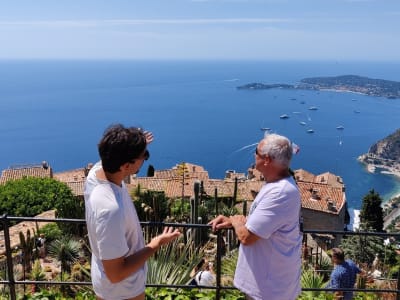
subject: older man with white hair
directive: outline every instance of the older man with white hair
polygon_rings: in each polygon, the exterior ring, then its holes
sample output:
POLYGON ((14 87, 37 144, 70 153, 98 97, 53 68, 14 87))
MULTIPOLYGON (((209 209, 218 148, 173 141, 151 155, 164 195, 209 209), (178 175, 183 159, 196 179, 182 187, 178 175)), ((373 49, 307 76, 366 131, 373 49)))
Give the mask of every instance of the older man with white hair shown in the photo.
POLYGON ((289 167, 293 152, 292 144, 286 137, 275 134, 269 134, 260 141, 255 151, 255 168, 263 174, 265 182, 251 206, 248 216, 238 215, 228 217, 220 215, 209 223, 214 230, 225 228, 233 228, 240 243, 239 254, 234 281, 234 285, 246 295, 246 299, 263 300, 295 300, 301 291, 300 283, 301 265, 301 246, 302 236, 299 229, 299 216, 301 205, 300 194, 295 182, 289 171, 289 167))

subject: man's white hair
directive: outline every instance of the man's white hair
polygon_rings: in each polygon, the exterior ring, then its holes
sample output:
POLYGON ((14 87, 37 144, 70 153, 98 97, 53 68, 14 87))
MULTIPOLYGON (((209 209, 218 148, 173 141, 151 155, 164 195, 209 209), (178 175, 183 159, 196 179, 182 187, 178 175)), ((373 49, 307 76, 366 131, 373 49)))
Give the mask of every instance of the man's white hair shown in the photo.
POLYGON ((292 144, 289 139, 283 136, 276 134, 269 134, 264 137, 263 142, 260 148, 260 154, 267 155, 272 159, 283 167, 289 167, 290 163, 293 153, 292 144))

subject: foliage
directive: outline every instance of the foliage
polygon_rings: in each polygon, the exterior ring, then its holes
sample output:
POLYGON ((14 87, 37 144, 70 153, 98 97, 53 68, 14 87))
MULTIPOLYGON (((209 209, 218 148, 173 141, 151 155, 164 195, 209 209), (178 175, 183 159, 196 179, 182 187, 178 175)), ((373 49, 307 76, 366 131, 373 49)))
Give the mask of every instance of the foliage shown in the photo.
POLYGON ((61 238, 63 234, 61 230, 57 224, 55 223, 50 223, 43 226, 43 227, 39 229, 39 234, 43 233, 46 239, 46 243, 49 243, 53 241, 54 240, 61 238))
POLYGON ((140 185, 132 191, 131 196, 134 200, 134 204, 140 221, 147 221, 162 222, 169 214, 169 199, 166 197, 164 192, 154 191, 142 191, 140 185))
POLYGON ((370 266, 374 260, 377 253, 380 259, 383 259, 384 255, 384 250, 383 240, 381 237, 373 236, 352 235, 344 237, 341 243, 341 247, 346 255, 347 256, 352 259, 356 262, 360 264, 366 264, 370 266))
POLYGON ((233 284, 233 278, 235 273, 238 256, 238 249, 234 249, 222 258, 221 273, 221 280, 223 285, 228 285, 232 286, 233 284))
MULTIPOLYGON (((0 212, 13 216, 31 217, 39 214, 45 211, 55 209, 59 218, 84 218, 84 204, 72 194, 71 190, 66 184, 51 178, 24 177, 18 180, 11 180, 0 186, 0 212)), ((65 225, 68 230, 72 227, 65 225)))
POLYGON ((6 212, 10 215, 17 216, 34 216, 48 210, 57 209, 58 215, 60 217, 73 217, 71 209, 76 207, 75 204, 77 201, 69 187, 65 184, 54 179, 48 178, 26 177, 18 180, 7 181, 4 185, 0 185, 0 211, 6 212))
MULTIPOLYGON (((200 290, 196 288, 190 289, 178 289, 176 290, 168 288, 146 288, 146 300, 208 300, 213 300, 216 298, 215 294, 216 292, 212 290, 206 290, 204 289, 200 290)), ((221 299, 230 300, 245 300, 245 296, 236 290, 222 290, 221 293, 221 299)))
MULTIPOLYGON (((45 279, 45 273, 44 273, 39 259, 37 259, 33 264, 33 266, 29 278, 33 281, 44 281, 45 279)), ((32 287, 32 292, 36 292, 38 286, 37 284, 33 284, 32 287)))
POLYGON ((95 300, 96 298, 93 292, 91 291, 78 292, 72 297, 66 296, 64 295, 59 291, 42 289, 38 292, 36 292, 30 295, 26 295, 21 299, 26 300, 95 300))
MULTIPOLYGON (((301 278, 301 284, 302 288, 323 288, 325 287, 324 278, 322 275, 317 274, 314 270, 310 269, 307 269, 302 271, 301 278)), ((319 296, 322 293, 319 291, 303 291, 301 294, 302 298, 300 299, 320 299, 319 296)))
POLYGON ((382 202, 382 197, 372 189, 363 199, 362 207, 360 213, 360 220, 361 222, 360 227, 365 230, 369 228, 373 229, 377 232, 383 232, 383 210, 381 206, 382 202))
POLYGON ((75 240, 68 236, 63 236, 63 237, 52 242, 49 246, 48 251, 50 256, 56 258, 61 264, 61 275, 64 271, 71 272, 71 265, 76 262, 79 257, 80 250, 81 246, 79 242, 75 240))
POLYGON ((190 279, 190 273, 204 255, 204 249, 196 249, 193 247, 194 243, 190 240, 186 243, 183 242, 183 238, 180 238, 171 243, 165 245, 159 249, 156 255, 151 257, 148 261, 148 265, 147 284, 163 284, 184 285, 188 283, 190 279))

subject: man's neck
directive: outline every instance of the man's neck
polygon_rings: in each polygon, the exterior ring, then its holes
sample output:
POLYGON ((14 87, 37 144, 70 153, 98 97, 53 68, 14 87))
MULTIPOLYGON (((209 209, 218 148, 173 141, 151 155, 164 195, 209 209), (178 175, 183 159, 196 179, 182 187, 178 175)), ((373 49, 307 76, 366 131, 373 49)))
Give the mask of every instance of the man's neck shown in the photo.
POLYGON ((288 169, 283 169, 285 170, 279 170, 276 172, 272 174, 264 174, 265 181, 268 183, 275 182, 280 180, 284 178, 286 178, 290 176, 288 169))
POLYGON ((111 173, 104 171, 103 167, 96 172, 96 174, 97 178, 111 182, 118 186, 121 186, 124 178, 122 172, 111 173))

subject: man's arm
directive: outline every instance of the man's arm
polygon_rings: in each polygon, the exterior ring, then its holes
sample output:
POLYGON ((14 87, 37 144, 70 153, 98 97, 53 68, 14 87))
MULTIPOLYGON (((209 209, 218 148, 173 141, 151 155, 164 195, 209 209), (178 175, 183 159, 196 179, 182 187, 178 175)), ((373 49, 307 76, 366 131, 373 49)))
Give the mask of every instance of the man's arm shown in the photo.
POLYGON ((256 241, 260 239, 260 237, 248 230, 245 225, 246 223, 246 217, 242 215, 234 215, 236 216, 232 216, 229 218, 236 235, 241 244, 246 245, 246 246, 254 244, 256 241))
POLYGON ((131 255, 130 256, 107 260, 101 260, 107 277, 112 283, 116 283, 121 281, 128 277, 133 273, 140 269, 144 264, 159 248, 161 246, 168 243, 177 238, 180 234, 179 230, 168 227, 170 228, 165 228, 162 234, 152 239, 149 244, 137 252, 131 255))

